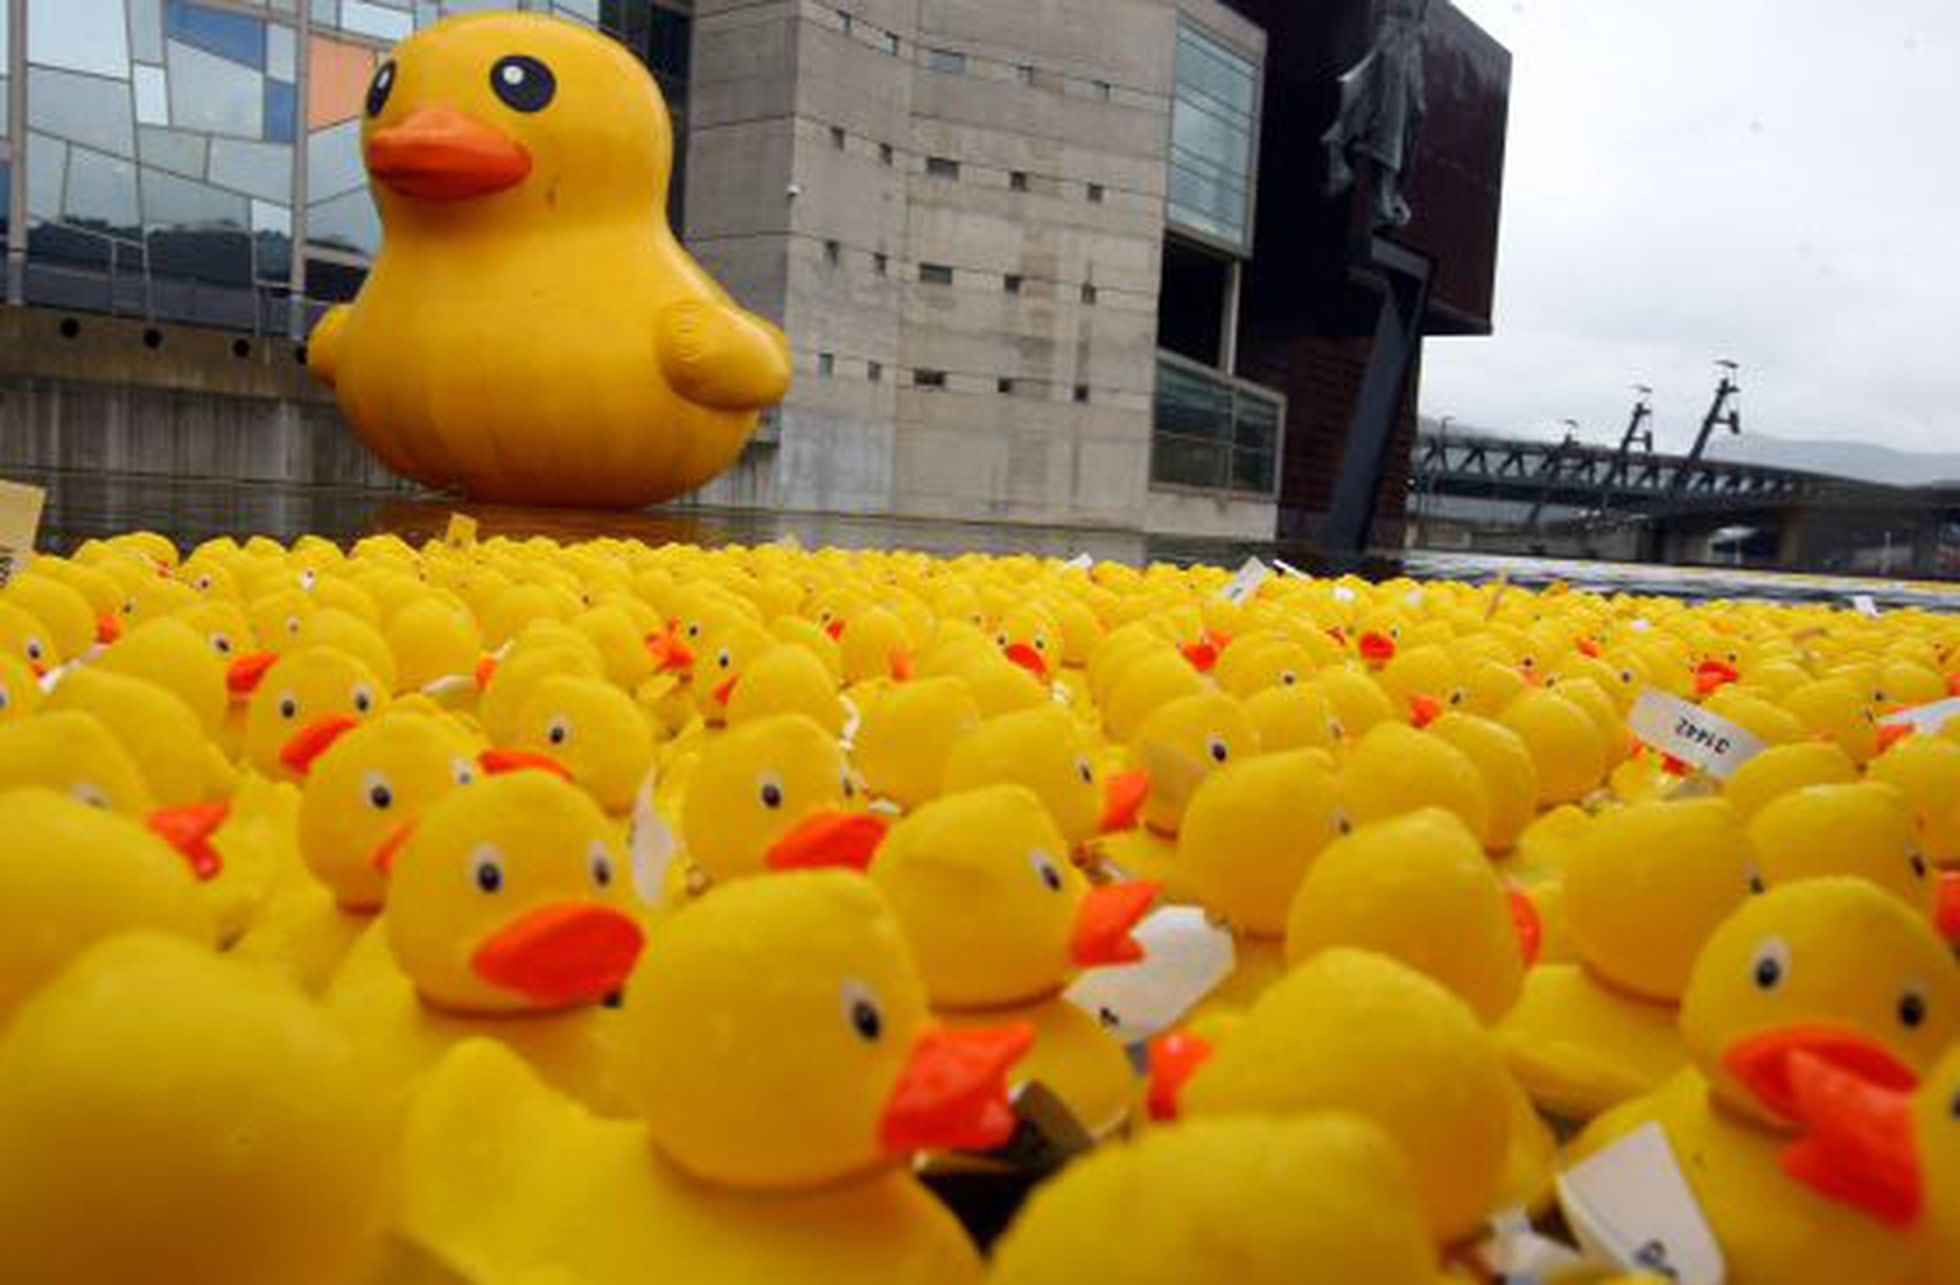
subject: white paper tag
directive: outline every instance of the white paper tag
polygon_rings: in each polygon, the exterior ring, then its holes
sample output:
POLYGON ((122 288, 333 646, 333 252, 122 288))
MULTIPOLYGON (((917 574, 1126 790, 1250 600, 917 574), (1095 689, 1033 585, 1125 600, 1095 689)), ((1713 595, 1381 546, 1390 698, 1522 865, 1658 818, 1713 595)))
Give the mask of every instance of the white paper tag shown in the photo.
POLYGON ((32 558, 46 494, 41 488, 0 480, 0 587, 4 587, 32 558))
POLYGON ((1088 571, 1094 567, 1094 559, 1088 553, 1079 553, 1062 564, 1065 569, 1088 571))
POLYGON ((1221 591, 1220 596, 1232 604, 1240 604, 1248 600, 1272 575, 1271 568, 1255 556, 1247 559, 1221 591))
POLYGON ((1646 744, 1726 781, 1739 767, 1766 747, 1754 734, 1695 705, 1657 689, 1650 688, 1643 691, 1628 716, 1628 728, 1646 744))
POLYGON ((1722 1252, 1682 1172, 1661 1125, 1650 1122, 1558 1176, 1556 1183, 1558 1202, 1581 1246, 1629 1270, 1642 1270, 1687 1285, 1723 1285, 1726 1268, 1722 1252))
POLYGON ((1653 627, 1652 623, 1643 617, 1633 619, 1628 626, 1633 631, 1642 633, 1651 631, 1653 627))
POLYGON ((1880 611, 1873 597, 1867 594, 1854 594, 1849 596, 1849 601, 1852 608, 1857 614, 1869 618, 1876 618, 1880 615, 1880 611))
POLYGON ((1950 721, 1960 714, 1960 696, 1898 711, 1887 716, 1881 720, 1881 725, 1909 725, 1917 732, 1930 735, 1937 733, 1950 721))
POLYGON ((847 753, 854 748, 854 741, 862 721, 862 714, 857 704, 850 697, 840 696, 840 703, 846 716, 839 735, 840 744, 847 753))
POLYGON ((1271 564, 1284 575, 1291 578, 1305 580, 1312 579, 1308 574, 1284 560, 1275 558, 1271 564))
POLYGON ((1403 600, 1406 606, 1419 607, 1424 603, 1424 594, 1422 588, 1415 588, 1405 592, 1403 600))
POLYGON ((1209 923, 1202 910, 1192 907, 1167 907, 1150 913, 1133 932, 1146 953, 1143 960, 1133 964, 1089 970, 1066 990, 1065 997, 1092 1015, 1122 1044, 1139 1043, 1172 1026, 1231 973, 1236 958, 1231 934, 1209 923))
POLYGON ((1330 594, 1334 601, 1344 603, 1352 603, 1358 598, 1352 587, 1344 584, 1337 584, 1332 587, 1330 594))
POLYGON ((679 846, 670 827, 653 805, 658 772, 650 770, 636 793, 630 826, 629 846, 635 890, 645 904, 657 907, 661 902, 668 870, 679 846))

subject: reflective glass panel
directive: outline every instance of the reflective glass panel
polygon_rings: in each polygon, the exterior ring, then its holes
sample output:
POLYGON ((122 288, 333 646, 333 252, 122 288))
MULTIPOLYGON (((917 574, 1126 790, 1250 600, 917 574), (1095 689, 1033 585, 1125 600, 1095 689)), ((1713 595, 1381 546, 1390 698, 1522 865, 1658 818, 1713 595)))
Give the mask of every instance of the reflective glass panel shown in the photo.
POLYGON ((361 153, 358 120, 348 122, 314 133, 309 140, 307 164, 307 193, 310 201, 326 200, 363 187, 366 178, 361 153))
POLYGON ((248 222, 248 198, 182 178, 146 166, 141 169, 139 182, 145 223, 150 226, 231 226, 243 229, 248 222))
POLYGON ((1256 134, 1257 66, 1188 23, 1180 22, 1176 45, 1170 187, 1167 212, 1173 223, 1246 249, 1252 167, 1256 134))
POLYGON ((165 129, 139 127, 139 155, 143 165, 160 168, 194 178, 204 177, 209 141, 206 136, 165 129))
POLYGON ((34 129, 117 155, 134 156, 134 128, 129 87, 124 83, 32 66, 28 74, 28 121, 34 129))
POLYGON ((168 37, 261 71, 266 67, 266 27, 261 19, 178 0, 166 0, 165 24, 168 37))
POLYGON ((265 83, 264 122, 264 136, 269 141, 291 143, 297 139, 297 94, 295 85, 279 80, 267 79, 265 83))
POLYGON ((162 61, 164 54, 161 0, 128 0, 130 54, 136 61, 157 63, 162 61))
POLYGON ((323 203, 311 205, 308 210, 306 234, 310 243, 371 255, 377 252, 380 244, 380 225, 372 202, 365 190, 357 190, 323 203))
POLYGON ((71 148, 70 153, 63 212, 69 222, 94 229, 136 235, 140 224, 134 162, 79 148, 71 148))
POLYGON ((292 228, 292 214, 290 208, 282 204, 255 199, 251 204, 251 226, 256 233, 273 233, 289 238, 292 228))
POLYGON ((341 26, 347 30, 384 40, 399 41, 413 32, 413 19, 411 14, 379 5, 367 0, 341 0, 341 26))
POLYGON ((307 53, 309 68, 307 111, 307 127, 316 130, 345 121, 357 119, 362 113, 366 91, 377 64, 376 53, 366 48, 314 34, 310 39, 307 53))
POLYGON ((288 82, 296 81, 296 34, 292 28, 275 24, 269 27, 267 33, 267 70, 270 76, 288 82))
POLYGON ((262 137, 264 96, 261 74, 238 63, 173 40, 167 46, 171 119, 177 127, 250 138, 262 137))
POLYGON ((290 201, 293 183, 293 148, 287 145, 214 138, 211 144, 208 178, 214 184, 269 201, 290 201))
POLYGON ((5 73, 0 71, 0 135, 6 135, 10 130, 10 102, 9 79, 5 73))
POLYGON ((253 271, 252 240, 246 232, 211 228, 157 230, 149 237, 149 253, 152 272, 160 276, 184 277, 212 283, 245 286, 251 284, 253 271))
POLYGON ((28 60, 33 63, 122 79, 128 75, 129 47, 123 0, 28 0, 28 60))
POLYGON ((136 121, 140 124, 164 126, 169 124, 167 76, 162 67, 138 64, 134 69, 134 92, 136 121))
POLYGON ((29 133, 27 142, 26 155, 28 213, 31 217, 53 219, 60 218, 68 145, 38 133, 29 133))

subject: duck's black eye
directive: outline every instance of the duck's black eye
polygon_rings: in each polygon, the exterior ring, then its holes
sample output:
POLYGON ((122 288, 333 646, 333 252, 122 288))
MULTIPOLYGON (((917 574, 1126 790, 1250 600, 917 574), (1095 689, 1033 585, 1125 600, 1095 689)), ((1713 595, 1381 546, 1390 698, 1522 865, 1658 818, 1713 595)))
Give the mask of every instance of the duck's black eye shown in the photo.
POLYGON ((1076 766, 1078 775, 1085 785, 1094 785, 1094 774, 1092 765, 1085 759, 1078 759, 1076 766))
POLYGON ((499 60, 492 69, 491 82, 493 90, 502 102, 515 111, 533 113, 541 110, 552 101, 556 90, 555 76, 542 62, 529 56, 514 55, 499 60))
POLYGON ((366 113, 371 117, 378 116, 384 109, 390 97, 396 78, 396 65, 391 61, 385 63, 379 68, 370 84, 365 103, 366 113))
POLYGON ((1213 739, 1208 746, 1210 755, 1217 763, 1224 763, 1229 756, 1228 747, 1222 739, 1213 739))
POLYGON ((591 875, 596 886, 603 889, 610 885, 613 875, 613 869, 610 857, 602 849, 594 853, 591 863, 591 875))
POLYGON ((1909 1029, 1915 1029, 1922 1025, 1927 1015, 1925 997, 1915 990, 1909 990, 1901 998, 1898 1005, 1898 1014, 1900 1022, 1909 1029))
POLYGON ((1773 991, 1782 983, 1788 973, 1790 962, 1790 951, 1788 945, 1780 939, 1771 938, 1759 946, 1751 962, 1750 968, 1752 980, 1759 989, 1766 992, 1773 991))
POLYGON ((492 894, 497 893, 503 885, 504 880, 503 859, 497 851, 486 846, 478 851, 472 863, 473 880, 482 892, 492 894))
POLYGON ((771 781, 763 784, 760 790, 760 797, 765 806, 771 809, 779 808, 783 802, 783 789, 778 783, 771 781))
POLYGON ((289 695, 281 698, 278 704, 278 711, 281 718, 287 720, 291 720, 297 715, 298 707, 296 699, 289 695))
POLYGON ((875 997, 868 987, 857 981, 847 981, 842 988, 842 1005, 845 1019, 858 1037, 868 1043, 877 1043, 882 1033, 882 1015, 875 997))
POLYGON ((1922 853, 1915 851, 1911 855, 1910 862, 1911 868, 1915 877, 1921 879, 1927 878, 1928 866, 1922 853))
POLYGON ((1955 1120, 1960 1120, 1960 1093, 1956 1093, 1949 1104, 1949 1113, 1955 1120))

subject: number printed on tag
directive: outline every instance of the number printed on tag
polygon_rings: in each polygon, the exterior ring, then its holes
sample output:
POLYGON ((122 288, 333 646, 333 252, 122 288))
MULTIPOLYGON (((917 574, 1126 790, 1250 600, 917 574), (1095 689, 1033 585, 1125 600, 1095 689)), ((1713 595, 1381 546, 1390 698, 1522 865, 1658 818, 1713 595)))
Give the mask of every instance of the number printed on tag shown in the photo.
POLYGON ((1644 743, 1721 779, 1727 779, 1745 762, 1766 748, 1762 741, 1746 729, 1666 692, 1651 688, 1642 692, 1628 717, 1628 728, 1644 743))

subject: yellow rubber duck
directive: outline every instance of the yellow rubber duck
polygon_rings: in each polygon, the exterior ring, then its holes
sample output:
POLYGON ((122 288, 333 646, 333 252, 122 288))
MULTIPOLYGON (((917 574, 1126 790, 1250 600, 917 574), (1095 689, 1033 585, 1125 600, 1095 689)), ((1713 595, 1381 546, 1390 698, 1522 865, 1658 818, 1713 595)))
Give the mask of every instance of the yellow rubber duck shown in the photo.
POLYGON ((180 617, 165 617, 128 632, 93 661, 90 668, 146 679, 168 689, 187 705, 207 735, 216 737, 223 731, 230 695, 227 685, 228 659, 180 617))
MULTIPOLYGON (((1179 1117, 1349 1111, 1383 1127, 1407 1161, 1432 1243, 1447 1247, 1474 1233, 1496 1209, 1505 1181, 1513 1111, 1497 1046, 1467 1006, 1447 989, 1405 964, 1371 952, 1340 948, 1322 952, 1276 980, 1172 1095, 1153 1084, 1154 1106, 1169 1099, 1179 1117)), ((1153 1046, 1153 1080, 1157 1056, 1168 1036, 1153 1046)))
POLYGON ((179 938, 128 932, 95 945, 21 1008, 0 1049, 0 1230, 10 1278, 55 1284, 147 1280, 243 1285, 272 1281, 323 1285, 364 1278, 380 1248, 394 1123, 349 1039, 327 1016, 280 982, 179 938))
POLYGON ((1753 817, 1776 798, 1807 785, 1850 784, 1859 779, 1858 768, 1835 742, 1809 740, 1791 744, 1773 745, 1743 763, 1723 786, 1723 795, 1745 819, 1753 817))
POLYGON ((1939 736, 1912 735, 1907 737, 1869 764, 1868 779, 1891 785, 1903 792, 1920 841, 1929 860, 1937 866, 1946 867, 1960 864, 1960 769, 1960 744, 1939 736))
POLYGON ((694 893, 767 870, 832 865, 866 866, 886 830, 882 817, 848 808, 856 793, 837 742, 804 715, 785 714, 750 722, 725 732, 702 753, 689 781, 679 818, 687 888, 694 893))
POLYGON ((796 642, 776 642, 745 666, 726 704, 726 722, 732 726, 780 714, 795 713, 809 717, 832 736, 841 736, 848 717, 838 690, 837 679, 812 649, 796 642))
POLYGON ((1281 1285, 1307 1279, 1392 1285, 1435 1285, 1441 1277, 1405 1161, 1380 1127, 1355 1115, 1332 1113, 1285 1118, 1197 1119, 1083 1156, 1037 1189, 996 1246, 988 1280, 994 1285, 1063 1285, 1086 1280, 1122 1281, 1129 1285, 1169 1285, 1228 1280, 1246 1285, 1281 1285))
POLYGON ((1148 786, 1147 777, 1136 771, 1097 772, 1095 747, 1082 723, 1056 704, 995 716, 957 738, 946 761, 943 792, 953 794, 995 784, 1017 783, 1034 791, 1063 835, 1071 852, 1079 852, 1097 835, 1126 828, 1135 821, 1148 786))
POLYGON ((237 948, 243 957, 264 960, 287 974, 311 995, 323 992, 343 957, 384 905, 392 863, 427 809, 455 788, 475 782, 480 773, 471 744, 460 730, 434 718, 397 709, 364 724, 344 716, 320 721, 303 734, 307 741, 288 756, 305 779, 295 822, 298 847, 310 879, 277 891, 237 948))
POLYGON ((1130 876, 1156 881, 1168 899, 1189 903, 1196 898, 1188 876, 1176 861, 1176 839, 1187 804, 1208 775, 1227 764, 1259 753, 1258 734, 1240 703, 1218 691, 1203 691, 1166 702, 1146 718, 1128 748, 1131 770, 1141 771, 1147 780, 1138 829, 1109 834, 1096 841, 1097 856, 1130 876))
POLYGON ((1427 726, 1427 731, 1453 746, 1469 760, 1481 778, 1486 806, 1486 823, 1482 838, 1487 851, 1497 855, 1513 851, 1524 831, 1537 816, 1538 790, 1536 766, 1523 739, 1502 723, 1459 709, 1450 709, 1427 726))
POLYGON ((852 743, 851 760, 873 796, 893 802, 902 810, 914 809, 938 795, 943 787, 948 762, 955 746, 982 724, 981 710, 965 679, 949 675, 923 677, 885 689, 866 702, 852 743))
POLYGON ((1230 929, 1234 939, 1234 971, 1204 999, 1199 1016, 1247 1008, 1286 968, 1285 941, 1288 911, 1300 882, 1321 851, 1352 826, 1340 802, 1337 777, 1316 751, 1266 753, 1231 763, 1206 777, 1187 806, 1177 841, 1177 860, 1207 914, 1230 929))
POLYGON ((1923 918, 1867 881, 1841 876, 1801 880, 1750 900, 1714 933, 1698 959, 1681 1009, 1681 1029, 1693 1063, 1660 1088, 1599 1118, 1573 1143, 1573 1159, 1583 1159, 1644 1124, 1659 1123, 1726 1258, 1727 1278, 1740 1284, 1907 1280, 1914 1248, 1890 1228, 1814 1192, 1788 1174, 1779 1158, 1798 1128, 1797 1078, 1806 1059, 1816 1059, 1888 1088, 1910 1089, 1960 1032, 1960 970, 1923 918))
POLYGON ((843 871, 812 871, 741 881, 680 909, 653 938, 628 992, 624 1057, 640 1119, 599 1121, 551 1092, 504 1050, 476 1041, 459 1046, 432 1078, 410 1113, 402 1147, 398 1231, 467 1279, 550 1280, 616 1285, 663 1279, 957 1285, 981 1278, 979 1256, 951 1214, 916 1182, 905 1162, 920 1148, 996 1146, 1014 1130, 1004 1076, 1030 1037, 1024 1029, 951 1032, 928 1025, 925 995, 894 916, 869 881, 843 871))
POLYGON ((517 721, 515 747, 546 755, 566 768, 572 781, 587 792, 608 813, 619 818, 631 810, 638 792, 654 765, 656 749, 653 729, 647 716, 627 693, 601 679, 564 674, 548 676, 536 684, 517 721))
POLYGON ((1527 974, 1519 1001, 1496 1027, 1510 1069, 1542 1110, 1564 1119, 1583 1120, 1656 1089, 1686 1064, 1687 1054, 1677 1030, 1677 1012, 1695 960, 1709 936, 1750 896, 1753 875, 1746 833, 1732 807, 1718 798, 1636 804, 1604 813, 1586 827, 1581 841, 1565 856, 1560 911, 1576 960, 1568 963, 1541 963, 1527 974))
POLYGON ((38 679, 57 669, 69 658, 58 646, 51 630, 37 617, 15 603, 0 600, 0 654, 8 655, 27 664, 38 679))
POLYGON ((446 1048, 469 1035, 488 1035, 510 1045, 556 1086, 604 1112, 621 1106, 611 1075, 617 1015, 599 1005, 622 988, 645 940, 632 912, 631 874, 616 831, 588 796, 546 771, 527 770, 500 775, 451 792, 427 810, 393 860, 386 913, 353 949, 328 990, 327 1001, 383 1063, 392 1082, 407 1085, 432 1068, 446 1048))
POLYGON ((1540 807, 1550 807, 1580 801, 1603 783, 1609 767, 1608 750, 1597 723, 1581 708, 1555 692, 1535 688, 1523 691, 1505 707, 1497 720, 1523 738, 1538 773, 1540 807))
POLYGON ((1135 962, 1143 950, 1128 934, 1156 897, 1153 885, 1121 882, 1092 888, 1069 860, 1067 843, 1032 790, 1010 783, 946 795, 896 823, 870 863, 870 877, 888 898, 908 938, 935 1014, 956 1028, 1009 1021, 1031 1025, 1036 1039, 1016 1075, 1045 1084, 1095 1137, 1122 1129, 1136 1095, 1136 1078, 1122 1047, 1098 1025, 1096 1018, 1061 995, 1076 969, 1135 962))
POLYGON ((242 763, 270 780, 292 782, 299 776, 280 754, 296 733, 317 719, 340 715, 362 720, 383 713, 391 696, 370 668, 348 653, 325 647, 307 647, 282 654, 256 677, 246 709, 242 763))
POLYGON ((118 933, 144 931, 172 934, 209 948, 217 938, 209 909, 182 857, 136 823, 40 788, 0 790, 0 822, 9 838, 0 848, 0 914, 6 926, 0 933, 0 1031, 21 1002, 91 944, 118 933))
POLYGON ((41 707, 44 693, 27 663, 12 656, 0 655, 0 724, 29 719, 41 707))
POLYGON ((31 562, 27 570, 16 575, 0 591, 0 602, 9 602, 35 618, 46 628, 59 654, 71 658, 79 658, 105 639, 100 637, 96 618, 87 599, 80 591, 52 576, 38 571, 31 562))
POLYGON ((397 472, 483 500, 630 508, 669 499, 712 478, 733 462, 763 409, 781 400, 791 378, 789 344, 773 325, 738 308, 681 248, 663 216, 674 142, 666 108, 650 75, 621 46, 579 25, 529 15, 481 13, 441 22, 398 44, 370 84, 362 145, 384 228, 383 248, 356 302, 330 311, 309 339, 309 367, 330 386, 362 438, 397 472))
POLYGON ((1455 814, 1481 844, 1489 838, 1489 805, 1482 776, 1471 759, 1448 740, 1391 720, 1377 724, 1361 737, 1343 767, 1341 781, 1343 803, 1356 824, 1388 819, 1429 805, 1455 814))
POLYGON ((1933 914, 1936 887, 1929 861, 1915 835, 1902 791, 1881 782, 1866 781, 1853 784, 1808 786, 1788 792, 1762 808, 1749 822, 1748 833, 1757 869, 1770 887, 1820 875, 1843 874, 1868 879, 1929 917, 1933 914))
POLYGON ((163 807, 181 807, 228 797, 235 785, 235 771, 186 705, 166 689, 148 681, 91 666, 69 672, 42 705, 47 712, 74 710, 94 715, 120 741, 143 774, 154 802, 163 807))

